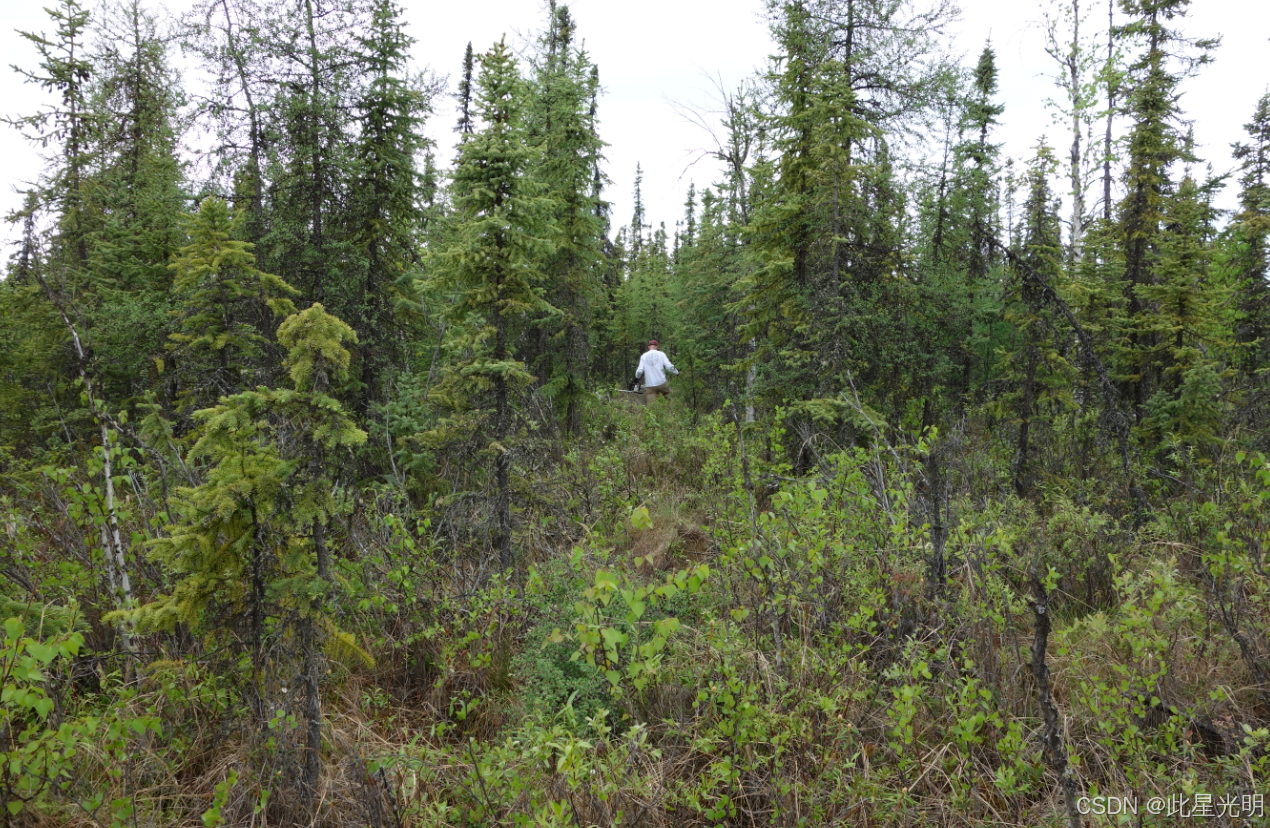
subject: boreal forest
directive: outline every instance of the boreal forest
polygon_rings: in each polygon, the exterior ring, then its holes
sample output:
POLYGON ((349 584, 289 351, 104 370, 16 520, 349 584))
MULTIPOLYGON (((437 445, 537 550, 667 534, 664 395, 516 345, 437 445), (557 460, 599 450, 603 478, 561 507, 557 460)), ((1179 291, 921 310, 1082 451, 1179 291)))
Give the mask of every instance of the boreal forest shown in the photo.
POLYGON ((4 115, 44 158, 14 212, 0 289, 0 821, 4 826, 392 826, 1265 826, 1270 750, 1270 103, 1258 77, 1227 95, 1246 120, 1231 173, 1214 172, 1194 139, 1180 89, 1217 56, 1217 41, 1188 34, 1188 0, 1060 0, 1043 12, 1057 120, 1022 161, 1005 158, 998 134, 1008 118, 992 43, 951 58, 942 41, 956 8, 936 0, 768 0, 771 56, 754 55, 759 71, 721 94, 709 136, 718 180, 683 184, 680 215, 650 216, 637 179, 629 218, 608 203, 602 58, 585 49, 586 22, 560 0, 545 3, 533 33, 454 49, 447 78, 413 70, 412 37, 394 0, 201 0, 181 16, 136 0, 56 0, 8 63, 47 103, 4 115), (652 338, 674 365, 667 396, 647 398, 631 386, 652 338))

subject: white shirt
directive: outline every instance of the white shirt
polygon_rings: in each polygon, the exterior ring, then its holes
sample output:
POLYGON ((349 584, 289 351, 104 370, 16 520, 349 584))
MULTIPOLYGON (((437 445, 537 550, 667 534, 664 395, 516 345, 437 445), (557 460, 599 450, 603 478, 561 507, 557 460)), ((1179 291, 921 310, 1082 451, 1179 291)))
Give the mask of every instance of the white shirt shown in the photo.
POLYGON ((679 373, 662 351, 654 349, 650 349, 641 356, 638 369, 635 377, 643 379, 643 384, 647 387, 657 387, 667 382, 666 371, 676 375, 679 373))

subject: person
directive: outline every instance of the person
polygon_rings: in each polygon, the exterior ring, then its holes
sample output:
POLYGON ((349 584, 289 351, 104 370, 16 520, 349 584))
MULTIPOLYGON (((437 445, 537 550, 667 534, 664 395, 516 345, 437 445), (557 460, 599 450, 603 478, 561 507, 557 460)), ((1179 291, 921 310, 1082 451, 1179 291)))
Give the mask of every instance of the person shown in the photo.
POLYGON ((664 353, 660 351, 658 341, 654 339, 648 343, 648 350, 641 356, 636 373, 636 377, 643 380, 645 401, 651 402, 661 396, 668 396, 670 392, 667 377, 667 372, 675 375, 679 373, 664 353))

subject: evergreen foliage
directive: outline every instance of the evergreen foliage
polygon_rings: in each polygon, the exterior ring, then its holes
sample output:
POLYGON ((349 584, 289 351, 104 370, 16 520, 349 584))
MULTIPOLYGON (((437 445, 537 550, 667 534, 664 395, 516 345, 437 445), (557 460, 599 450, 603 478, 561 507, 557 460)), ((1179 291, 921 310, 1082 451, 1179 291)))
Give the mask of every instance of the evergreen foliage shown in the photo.
POLYGON ((208 197, 188 222, 189 243, 173 258, 174 297, 178 303, 176 329, 171 335, 174 366, 181 378, 179 395, 185 408, 198 408, 253 384, 251 376, 243 373, 261 364, 270 340, 269 328, 272 318, 285 316, 295 311, 290 297, 298 292, 279 277, 259 271, 250 244, 232 237, 243 222, 241 214, 232 217, 225 201, 208 197))
POLYGON ((1185 13, 1190 0, 1123 0, 1122 9, 1131 20, 1116 31, 1118 37, 1142 49, 1128 67, 1126 108, 1132 121, 1125 174, 1125 199, 1121 202, 1119 220, 1123 236, 1124 286, 1130 328, 1122 355, 1129 397, 1140 420, 1161 379, 1161 365, 1149 355, 1161 345, 1153 334, 1155 307, 1143 290, 1160 281, 1155 271, 1158 241, 1167 201, 1177 184, 1170 176, 1174 163, 1190 159, 1184 136, 1177 133, 1177 86, 1192 67, 1207 62, 1211 41, 1196 41, 1197 56, 1189 54, 1192 44, 1169 25, 1185 13))
POLYGON ((347 275, 356 298, 344 315, 359 333, 359 381, 362 387, 355 407, 364 413, 371 403, 388 399, 393 378, 408 367, 412 339, 417 338, 423 318, 415 283, 420 258, 419 239, 428 231, 429 215, 427 206, 435 186, 418 166, 423 157, 431 158, 431 144, 422 134, 430 103, 430 90, 412 85, 405 74, 411 39, 403 32, 399 8, 390 0, 377 0, 372 10, 367 34, 358 38, 356 58, 361 62, 366 84, 355 102, 360 133, 352 148, 353 173, 341 212, 345 226, 341 229, 355 247, 355 264, 347 275))
POLYGON ((1045 47, 1063 68, 1062 153, 1041 138, 1027 163, 1004 156, 999 135, 1008 119, 991 42, 962 65, 944 46, 956 10, 944 0, 768 0, 772 60, 701 113, 718 179, 687 183, 681 217, 658 217, 637 164, 629 225, 611 227, 599 66, 570 7, 554 0, 519 56, 502 41, 478 56, 469 43, 455 85, 412 69, 420 56, 394 0, 201 0, 178 27, 129 0, 92 8, 60 0, 17 62, 46 105, 8 120, 43 152, 13 223, 17 236, 0 295, 0 811, 5 825, 404 826, 567 825, 1082 825, 1082 795, 1207 796, 1241 826, 1270 776, 1270 464, 1270 129, 1270 95, 1256 100, 1230 183, 1207 174, 1186 122, 1184 84, 1215 43, 1186 37, 1188 0, 1123 0, 1097 33, 1087 0, 1062 0, 1067 23, 1048 22, 1045 47), (670 398, 643 399, 627 386, 652 337, 679 368, 670 398), (426 137, 437 100, 456 105, 453 160, 426 137), (1219 211, 1221 187, 1238 187, 1238 210, 1219 211), (1104 205, 1085 200, 1101 160, 1104 205))
POLYGON ((553 309, 552 315, 537 321, 539 332, 525 361, 533 367, 544 394, 555 401, 561 418, 570 432, 578 432, 590 382, 595 308, 605 301, 601 279, 604 204, 600 199, 594 172, 599 169, 603 144, 597 133, 597 114, 594 103, 598 91, 592 63, 574 41, 576 25, 567 6, 554 6, 545 41, 540 46, 540 57, 531 92, 534 100, 527 113, 529 140, 541 152, 533 170, 543 192, 550 193, 554 203, 551 225, 552 254, 545 264, 546 300, 553 309))
POLYGON ((1241 358, 1242 366, 1248 375, 1258 375, 1270 368, 1270 233, 1270 93, 1259 100, 1252 120, 1245 127, 1251 142, 1234 146, 1234 155, 1240 162, 1240 211, 1236 214, 1233 235, 1239 272, 1238 301, 1242 317, 1237 324, 1236 339, 1247 349, 1241 358))
POLYGON ((490 541, 502 569, 512 566, 512 443, 515 433, 513 398, 534 380, 525 363, 515 357, 515 343, 539 314, 556 312, 544 298, 543 260, 554 250, 549 239, 551 201, 543 196, 529 169, 540 154, 530 146, 525 120, 526 87, 505 43, 501 41, 481 57, 473 108, 481 126, 462 144, 453 184, 454 218, 445 247, 435 254, 430 265, 437 288, 454 293, 448 314, 461 339, 456 344, 462 355, 448 371, 434 393, 439 404, 451 413, 433 439, 474 439, 481 455, 493 461, 494 523, 490 541))
POLYGON ((773 9, 778 16, 773 29, 783 54, 772 75, 773 91, 781 106, 768 125, 780 159, 757 175, 762 192, 749 231, 759 267, 746 277, 744 311, 749 320, 747 333, 759 342, 759 358, 766 357, 770 383, 796 395, 825 396, 845 384, 844 368, 852 355, 851 343, 839 335, 844 315, 841 251, 841 206, 853 175, 847 148, 870 133, 869 126, 852 112, 853 92, 846 83, 841 63, 831 58, 815 28, 816 21, 805 3, 791 2, 773 9), (797 382, 795 374, 819 379, 811 388, 797 382), (822 351, 819 345, 834 343, 822 351))

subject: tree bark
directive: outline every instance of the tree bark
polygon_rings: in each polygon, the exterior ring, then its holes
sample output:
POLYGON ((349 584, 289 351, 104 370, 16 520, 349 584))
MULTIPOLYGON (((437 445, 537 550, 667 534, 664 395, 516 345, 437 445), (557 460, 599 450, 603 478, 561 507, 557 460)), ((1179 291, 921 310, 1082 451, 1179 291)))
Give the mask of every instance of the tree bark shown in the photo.
POLYGON ((1020 409, 1020 424, 1014 471, 1014 484, 1016 492, 1020 497, 1024 497, 1030 492, 1031 486, 1030 461, 1029 455, 1030 447, 1030 430, 1035 400, 1035 380, 1039 351, 1036 343, 1032 341, 1033 334, 1029 331, 1029 341, 1027 345, 1027 361, 1023 393, 1020 409))
MULTIPOLYGON (((105 494, 105 520, 100 533, 112 595, 118 607, 128 608, 134 605, 134 598, 126 564, 126 555, 115 501, 113 481, 113 440, 109 425, 111 420, 96 393, 89 370, 87 352, 79 333, 62 302, 44 277, 37 262, 31 271, 50 302, 57 310, 71 337, 77 360, 78 371, 92 415, 99 425, 103 458, 103 487, 105 494)), ((132 654, 131 636, 126 630, 121 633, 121 646, 125 652, 132 654)))
POLYGON ((1035 600, 1033 606, 1035 621, 1035 631, 1032 649, 1032 674, 1037 686, 1038 702, 1043 721, 1042 742, 1046 763, 1058 777, 1068 821, 1069 828, 1082 828, 1083 822, 1078 808, 1079 784, 1068 761, 1067 750, 1061 733, 1061 716, 1053 697, 1049 682, 1049 673, 1046 661, 1048 638, 1051 628, 1047 594, 1037 578, 1034 582, 1035 600))
POLYGON ((261 131, 259 123, 259 115, 250 84, 243 54, 233 30, 233 23, 227 0, 221 0, 221 6, 226 22, 226 38, 228 51, 239 79, 247 104, 250 138, 250 149, 249 154, 252 179, 252 202, 250 206, 253 228, 258 234, 261 230, 263 206, 261 151, 261 131))
POLYGON ((1072 207, 1070 236, 1072 261, 1079 263, 1083 258, 1084 212, 1084 169, 1082 153, 1081 117, 1080 32, 1080 0, 1072 0, 1073 24, 1071 50, 1067 60, 1069 91, 1072 110, 1072 143, 1070 149, 1070 178, 1072 198, 1072 207))
POLYGON ((1115 85, 1111 76, 1112 65, 1114 58, 1114 0, 1108 0, 1108 32, 1106 77, 1107 87, 1107 109, 1104 142, 1103 179, 1103 212, 1105 221, 1110 223, 1112 219, 1111 177, 1111 161, 1112 135, 1115 101, 1115 85))

